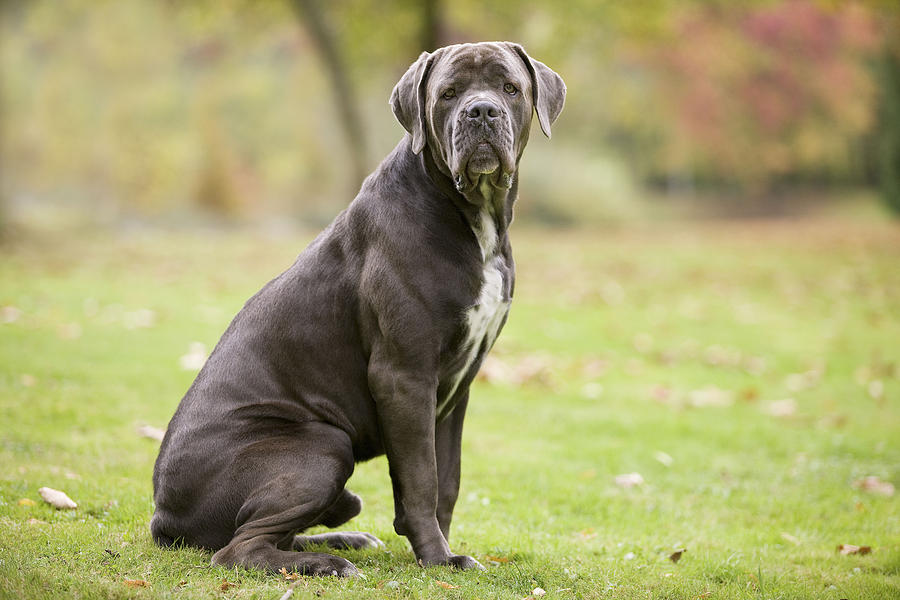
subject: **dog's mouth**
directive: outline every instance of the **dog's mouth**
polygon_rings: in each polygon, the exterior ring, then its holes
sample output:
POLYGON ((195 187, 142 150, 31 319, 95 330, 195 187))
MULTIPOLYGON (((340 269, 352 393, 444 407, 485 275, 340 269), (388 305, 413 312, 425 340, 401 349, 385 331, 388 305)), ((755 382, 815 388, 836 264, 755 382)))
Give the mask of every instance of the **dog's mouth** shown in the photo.
POLYGON ((492 173, 498 169, 500 165, 500 159, 497 152, 489 142, 480 142, 470 156, 467 162, 466 167, 467 174, 473 179, 477 179, 479 175, 492 173))
POLYGON ((474 148, 466 160, 461 161, 460 167, 454 174, 454 182, 458 191, 464 193, 472 190, 481 182, 487 181, 496 188, 507 189, 512 185, 512 169, 503 165, 502 155, 490 142, 481 141, 474 148))

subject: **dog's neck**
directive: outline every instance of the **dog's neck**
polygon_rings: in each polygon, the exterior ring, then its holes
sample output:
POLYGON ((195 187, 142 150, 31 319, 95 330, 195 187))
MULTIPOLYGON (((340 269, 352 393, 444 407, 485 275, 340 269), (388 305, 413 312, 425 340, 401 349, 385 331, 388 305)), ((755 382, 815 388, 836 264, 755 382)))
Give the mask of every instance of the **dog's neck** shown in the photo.
POLYGON ((429 178, 443 195, 450 199, 475 234, 481 247, 484 258, 498 251, 501 246, 499 242, 505 236, 513 215, 513 207, 517 194, 518 181, 516 172, 510 176, 510 186, 506 188, 496 186, 492 181, 493 175, 481 175, 476 185, 464 192, 459 191, 451 177, 436 162, 429 147, 425 146, 419 157, 423 168, 429 178), (486 245, 484 238, 489 227, 484 219, 492 219, 496 240, 486 245))

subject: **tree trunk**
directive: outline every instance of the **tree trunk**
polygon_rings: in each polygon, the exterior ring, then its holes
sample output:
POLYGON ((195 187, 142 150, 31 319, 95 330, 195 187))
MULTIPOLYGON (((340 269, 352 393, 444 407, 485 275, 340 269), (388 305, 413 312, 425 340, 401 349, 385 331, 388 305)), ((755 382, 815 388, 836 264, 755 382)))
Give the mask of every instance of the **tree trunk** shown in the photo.
POLYGON ((440 6, 439 0, 422 0, 422 11, 421 15, 422 19, 421 42, 422 46, 421 50, 430 52, 441 46, 441 29, 440 6))
POLYGON ((365 135, 355 93, 335 35, 325 20, 317 0, 290 0, 299 20, 304 24, 316 47, 331 84, 340 123, 343 130, 351 164, 350 175, 352 179, 351 183, 355 191, 367 174, 365 135))

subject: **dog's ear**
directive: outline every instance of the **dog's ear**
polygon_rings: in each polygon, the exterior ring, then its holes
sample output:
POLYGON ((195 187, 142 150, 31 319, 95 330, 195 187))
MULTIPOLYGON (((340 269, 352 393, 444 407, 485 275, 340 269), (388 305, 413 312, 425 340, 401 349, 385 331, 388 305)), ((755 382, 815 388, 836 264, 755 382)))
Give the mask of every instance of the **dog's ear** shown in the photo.
POLYGON ((551 138, 551 125, 559 115, 564 105, 566 93, 566 87, 562 79, 558 74, 541 62, 533 59, 529 56, 521 45, 512 43, 510 45, 513 50, 523 61, 531 76, 533 103, 541 129, 547 138, 551 138))
POLYGON ((425 105, 426 83, 435 55, 424 51, 416 61, 412 64, 393 89, 390 99, 390 103, 395 116, 400 123, 412 136, 412 151, 417 154, 421 152, 425 145, 426 138, 425 105))

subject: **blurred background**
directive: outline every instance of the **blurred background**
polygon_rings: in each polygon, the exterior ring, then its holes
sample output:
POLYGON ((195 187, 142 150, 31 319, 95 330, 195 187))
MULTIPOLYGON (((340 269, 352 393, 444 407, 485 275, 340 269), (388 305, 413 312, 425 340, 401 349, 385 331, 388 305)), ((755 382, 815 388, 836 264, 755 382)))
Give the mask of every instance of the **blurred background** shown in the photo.
POLYGON ((568 86, 568 101, 550 142, 535 134, 525 156, 518 219, 551 225, 602 224, 690 217, 795 215, 839 208, 888 214, 900 212, 900 7, 895 1, 778 0, 741 3, 703 0, 628 2, 583 0, 549 3, 459 0, 228 0, 179 2, 172 0, 3 0, 1 5, 0 228, 72 228, 126 224, 192 225, 198 223, 318 226, 329 221, 355 194, 361 180, 403 135, 387 104, 392 86, 420 52, 451 43, 497 39, 514 40, 563 76, 568 86))

